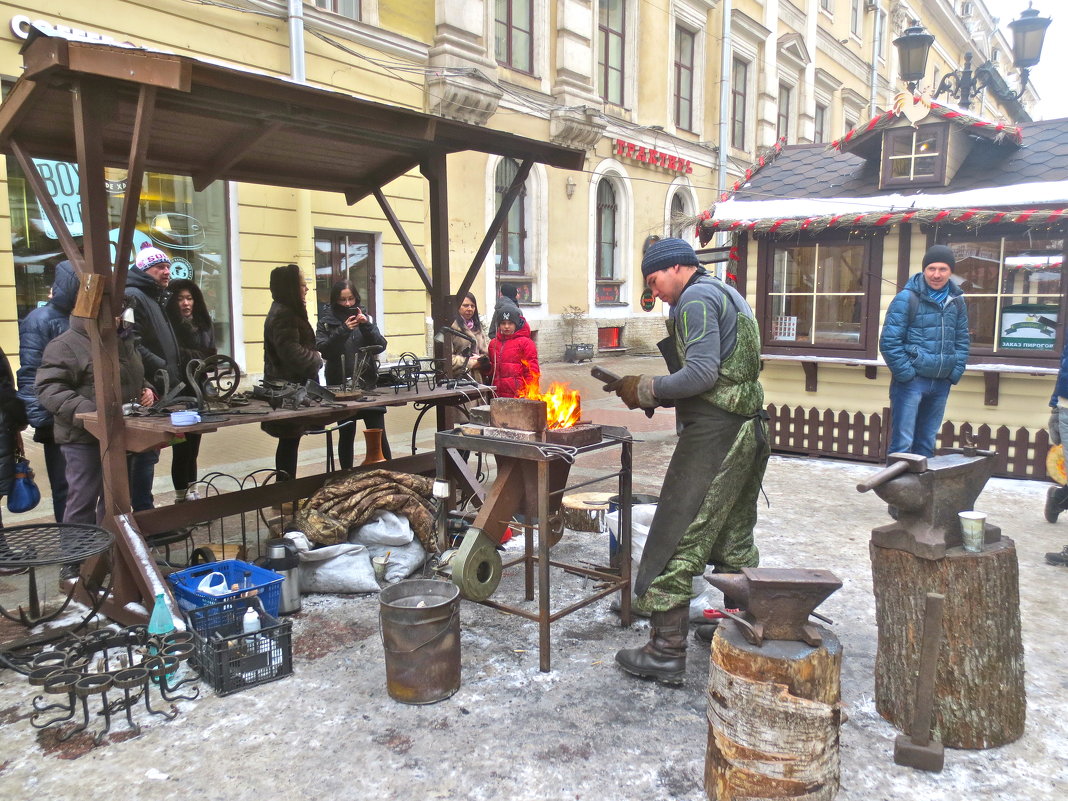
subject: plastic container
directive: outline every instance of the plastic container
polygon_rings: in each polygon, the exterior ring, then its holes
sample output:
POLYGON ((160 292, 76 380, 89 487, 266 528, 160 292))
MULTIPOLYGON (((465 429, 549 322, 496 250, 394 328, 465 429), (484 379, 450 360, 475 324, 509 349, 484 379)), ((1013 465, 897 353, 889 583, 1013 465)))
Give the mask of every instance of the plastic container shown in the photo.
MULTIPOLYGON (((609 527, 610 534, 609 543, 609 557, 611 566, 618 567, 620 545, 617 539, 615 530, 609 527)), ((631 493, 631 504, 632 508, 636 506, 657 505, 660 497, 654 495, 631 493)), ((609 498, 608 514, 617 513, 621 503, 621 495, 615 495, 609 498)))
POLYGON ((408 579, 384 588, 380 594, 380 620, 384 651, 388 694, 395 700, 410 704, 427 704, 446 699, 460 688, 460 655, 459 589, 450 582, 422 579, 408 579))
POLYGON ((255 610, 256 600, 238 599, 191 609, 188 614, 193 637, 195 659, 201 678, 216 690, 218 695, 225 695, 282 678, 292 673, 292 625, 290 621, 279 621, 273 616, 255 610), (250 606, 258 617, 260 626, 258 631, 247 633, 243 623, 250 606))
MULTIPOLYGON (((239 598, 250 590, 241 589, 217 595, 200 591, 200 583, 215 571, 224 575, 227 586, 242 585, 247 571, 249 581, 260 599, 265 612, 272 617, 278 616, 283 577, 272 571, 240 560, 225 560, 188 568, 168 575, 167 579, 171 584, 180 608, 185 612, 225 600, 239 598)), ((216 580, 209 582, 214 587, 216 580)))

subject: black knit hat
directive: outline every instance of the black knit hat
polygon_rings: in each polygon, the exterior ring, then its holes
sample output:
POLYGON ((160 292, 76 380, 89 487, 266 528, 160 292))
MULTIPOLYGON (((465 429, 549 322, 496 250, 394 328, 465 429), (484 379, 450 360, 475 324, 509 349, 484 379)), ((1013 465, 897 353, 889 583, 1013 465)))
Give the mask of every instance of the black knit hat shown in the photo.
POLYGON ((500 289, 500 294, 513 300, 516 300, 518 295, 518 290, 516 286, 512 284, 503 284, 500 289))
POLYGON ((925 254, 922 263, 922 267, 925 268, 930 264, 939 262, 947 264, 952 271, 955 267, 955 257, 951 248, 945 245, 937 244, 930 247, 925 254))
POLYGON ((643 277, 648 277, 651 273, 677 265, 700 266, 698 258, 692 246, 683 240, 676 238, 666 238, 652 243, 646 251, 643 257, 641 267, 643 277))

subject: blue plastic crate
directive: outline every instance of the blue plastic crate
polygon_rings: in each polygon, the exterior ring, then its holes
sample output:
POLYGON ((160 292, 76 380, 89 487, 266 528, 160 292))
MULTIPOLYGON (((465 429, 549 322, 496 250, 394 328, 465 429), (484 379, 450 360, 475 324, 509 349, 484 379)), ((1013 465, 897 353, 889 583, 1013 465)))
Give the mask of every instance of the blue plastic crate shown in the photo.
POLYGON ((202 580, 214 572, 221 573, 225 578, 227 588, 235 584, 241 585, 247 571, 251 588, 257 592, 265 612, 273 617, 278 617, 281 594, 281 588, 284 577, 273 571, 239 560, 223 560, 180 570, 167 576, 175 594, 179 607, 186 611, 240 597, 250 590, 242 589, 218 595, 201 592, 198 588, 202 580))

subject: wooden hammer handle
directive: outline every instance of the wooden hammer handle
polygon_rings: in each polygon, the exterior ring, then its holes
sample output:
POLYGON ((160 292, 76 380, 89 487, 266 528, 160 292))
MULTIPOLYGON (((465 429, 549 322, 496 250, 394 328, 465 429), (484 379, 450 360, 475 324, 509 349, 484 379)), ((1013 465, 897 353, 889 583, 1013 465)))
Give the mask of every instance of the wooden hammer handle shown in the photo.
POLYGON ((934 688, 937 671, 937 663, 943 633, 942 626, 945 599, 943 595, 931 592, 926 595, 923 632, 920 653, 916 686, 916 694, 911 731, 912 742, 917 745, 927 745, 930 740, 931 725, 934 701, 934 688))

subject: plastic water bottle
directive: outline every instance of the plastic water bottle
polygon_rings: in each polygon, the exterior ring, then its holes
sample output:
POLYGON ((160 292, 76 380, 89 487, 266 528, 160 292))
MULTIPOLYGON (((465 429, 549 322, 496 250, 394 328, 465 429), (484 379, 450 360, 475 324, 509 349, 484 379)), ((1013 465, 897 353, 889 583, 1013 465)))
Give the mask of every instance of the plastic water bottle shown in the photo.
POLYGON ((259 615, 253 606, 249 604, 242 618, 242 629, 244 634, 249 635, 245 640, 246 645, 254 648, 257 638, 255 634, 261 630, 261 621, 259 615))
MULTIPOLYGON (((163 592, 156 595, 147 630, 150 637, 160 640, 165 635, 175 630, 174 622, 163 592)), ((156 656, 161 650, 154 644, 150 644, 149 653, 156 656)), ((168 682, 173 677, 174 673, 170 673, 165 676, 168 682)), ((159 679, 153 679, 157 684, 159 679)))

